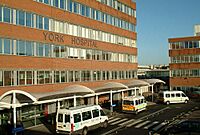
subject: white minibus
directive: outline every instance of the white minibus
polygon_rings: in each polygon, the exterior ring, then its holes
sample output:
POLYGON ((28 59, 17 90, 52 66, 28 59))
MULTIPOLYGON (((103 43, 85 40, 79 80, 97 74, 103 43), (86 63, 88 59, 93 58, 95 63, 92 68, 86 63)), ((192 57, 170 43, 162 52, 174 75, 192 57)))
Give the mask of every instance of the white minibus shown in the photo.
POLYGON ((161 102, 166 103, 167 105, 171 103, 188 103, 189 99, 185 94, 183 91, 163 91, 159 93, 159 96, 158 101, 161 102))
POLYGON ((102 127, 106 128, 108 124, 108 118, 105 114, 101 107, 98 105, 93 105, 89 106, 82 106, 74 107, 67 109, 58 109, 56 117, 56 131, 57 133, 72 134, 79 134, 86 135, 89 130, 91 130, 95 129, 99 127, 102 127))
POLYGON ((129 97, 124 97, 122 101, 122 111, 125 112, 134 112, 136 114, 141 111, 146 110, 146 108, 147 104, 145 99, 144 96, 127 96, 129 97))

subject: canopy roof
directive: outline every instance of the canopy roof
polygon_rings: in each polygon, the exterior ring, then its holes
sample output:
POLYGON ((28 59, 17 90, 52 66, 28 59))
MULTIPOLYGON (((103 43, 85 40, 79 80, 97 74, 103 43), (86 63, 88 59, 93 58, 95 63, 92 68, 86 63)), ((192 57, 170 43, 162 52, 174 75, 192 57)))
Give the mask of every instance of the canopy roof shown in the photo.
POLYGON ((103 92, 107 92, 111 90, 116 90, 125 89, 129 88, 127 86, 121 83, 115 82, 110 82, 103 84, 103 86, 93 89, 95 93, 103 92))
POLYGON ((147 82, 152 85, 152 84, 161 83, 165 84, 165 82, 159 79, 143 79, 143 81, 147 82))
POLYGON ((132 80, 126 84, 124 84, 130 88, 137 87, 145 86, 149 86, 149 83, 143 80, 142 80, 134 79, 136 80, 132 80))

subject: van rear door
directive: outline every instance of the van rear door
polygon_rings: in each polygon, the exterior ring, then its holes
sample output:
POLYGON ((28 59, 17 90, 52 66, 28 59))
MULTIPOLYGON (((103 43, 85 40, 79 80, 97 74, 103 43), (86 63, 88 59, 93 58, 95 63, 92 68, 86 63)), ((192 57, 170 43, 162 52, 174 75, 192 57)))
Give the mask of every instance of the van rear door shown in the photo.
POLYGON ((59 113, 57 116, 57 130, 68 132, 72 131, 69 129, 71 129, 70 126, 70 115, 68 114, 59 113))

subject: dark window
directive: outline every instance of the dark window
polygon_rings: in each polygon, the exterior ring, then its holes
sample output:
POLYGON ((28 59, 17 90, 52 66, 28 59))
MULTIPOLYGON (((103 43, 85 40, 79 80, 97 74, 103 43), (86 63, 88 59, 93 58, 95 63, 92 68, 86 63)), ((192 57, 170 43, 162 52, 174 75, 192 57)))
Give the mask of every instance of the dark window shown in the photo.
POLYGON ((92 110, 93 116, 93 118, 98 117, 99 117, 99 109, 94 109, 96 110, 92 110))
POLYGON ((73 2, 70 0, 69 8, 69 12, 70 10, 72 13, 73 2))
POLYGON ((21 85, 25 85, 25 71, 18 71, 18 84, 21 85))
POLYGON ((11 49, 10 40, 8 39, 4 39, 4 54, 11 54, 11 49))
POLYGON ((175 97, 175 94, 171 94, 171 97, 175 97))
POLYGON ((42 57, 43 55, 43 51, 44 47, 43 44, 39 43, 35 44, 37 45, 36 50, 37 54, 35 55, 42 57))
POLYGON ((65 0, 60 0, 60 8, 65 9, 65 0))
POLYGON ((0 37, 0 55, 2 52, 2 39, 0 37))
POLYGON ((182 97, 186 97, 186 95, 182 93, 182 97))
POLYGON ((135 105, 138 105, 139 104, 138 100, 135 100, 135 105))
POLYGON ((123 100, 123 104, 126 105, 133 105, 133 101, 125 100, 123 100))
POLYGON ((78 5, 75 1, 74 4, 74 13, 78 13, 78 5))
POLYGON ((50 45, 46 44, 45 45, 45 49, 44 47, 45 51, 45 55, 46 57, 50 57, 51 55, 51 49, 50 45))
POLYGON ((13 85, 14 80, 13 75, 13 71, 4 71, 4 86, 9 86, 13 85))
POLYGON ((45 84, 52 83, 52 72, 50 71, 45 71, 44 75, 45 83, 45 84))
POLYGON ((38 71, 37 74, 37 78, 38 82, 36 83, 40 84, 44 84, 44 71, 38 71))
POLYGON ((26 48, 25 47, 25 42, 23 41, 18 41, 17 44, 18 42, 17 46, 17 50, 19 51, 17 51, 18 55, 25 55, 26 48))
POLYGON ((87 5, 86 7, 86 16, 89 17, 90 17, 90 9, 87 5))
POLYGON ((170 94, 166 94, 166 97, 169 98, 170 96, 170 94))
POLYGON ((25 12, 23 11, 19 11, 19 24, 21 25, 25 25, 25 19, 24 21, 25 17, 25 12))
POLYGON ((176 93, 176 97, 181 97, 180 93, 176 93))
POLYGON ((2 7, 0 5, 0 23, 2 20, 2 7))
POLYGON ((54 5, 56 7, 58 7, 58 0, 54 0, 53 6, 54 5))
POLYGON ((26 13, 26 26, 31 27, 32 15, 31 13, 26 13))
POLYGON ((63 122, 63 114, 58 114, 58 122, 63 122))
POLYGON ((42 16, 37 15, 36 18, 36 28, 42 29, 43 27, 43 21, 42 16))
POLYGON ((91 111, 86 111, 88 112, 84 112, 82 113, 83 121, 90 119, 91 119, 91 111))
POLYGON ((65 123, 69 123, 70 121, 70 115, 65 115, 65 123))
POLYGON ((54 81, 55 83, 59 83, 60 81, 60 72, 59 71, 55 71, 54 74, 54 81))
POLYGON ((77 114, 72 115, 74 116, 74 123, 75 123, 81 122, 81 114, 79 113, 77 114))
POLYGON ((49 4, 49 0, 44 0, 44 2, 45 4, 49 4))
POLYGON ((103 110, 100 110, 101 117, 102 116, 106 116, 106 115, 103 110))
POLYGON ((33 56, 33 47, 32 44, 33 46, 32 42, 26 41, 26 55, 29 56, 33 56))
POLYGON ((10 9, 5 7, 4 8, 3 12, 4 16, 4 22, 6 22, 10 23, 10 9))
POLYGON ((31 71, 27 71, 26 74, 26 84, 33 84, 33 72, 31 71))
POLYGON ((85 16, 85 5, 81 5, 81 15, 85 16))
POLYGON ((45 30, 49 30, 49 18, 44 17, 44 28, 45 30))

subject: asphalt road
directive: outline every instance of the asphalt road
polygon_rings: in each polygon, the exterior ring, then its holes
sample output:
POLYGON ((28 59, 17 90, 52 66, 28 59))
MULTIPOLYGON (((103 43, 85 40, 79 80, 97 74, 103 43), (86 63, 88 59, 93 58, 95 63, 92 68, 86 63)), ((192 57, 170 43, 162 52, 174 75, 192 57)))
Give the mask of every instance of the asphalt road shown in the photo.
MULTIPOLYGON (((148 135, 149 131, 153 131, 157 133, 162 133, 162 129, 164 129, 169 123, 166 122, 171 122, 174 118, 182 113, 183 113, 187 114, 190 110, 196 107, 200 107, 200 106, 199 102, 193 102, 191 101, 187 104, 175 104, 167 105, 159 104, 148 106, 147 110, 143 111, 136 115, 134 114, 118 112, 114 115, 110 117, 109 118, 109 124, 107 128, 101 128, 91 131, 88 132, 88 135, 133 135, 131 134, 140 135, 148 135)), ((44 126, 39 126, 35 128, 30 130, 26 130, 24 134, 25 135, 39 135, 41 134, 46 135, 55 134, 49 130, 53 129, 48 127, 48 131, 44 126)))
POLYGON ((161 133, 163 129, 179 115, 184 113, 186 114, 192 109, 196 107, 200 107, 200 103, 190 101, 188 104, 177 104, 165 105, 159 104, 157 105, 149 106, 147 110, 142 112, 137 115, 132 114, 120 113, 119 113, 115 116, 109 118, 109 124, 108 128, 104 129, 99 129, 89 132, 89 135, 129 135, 133 134, 140 135, 148 135, 150 131, 153 131, 157 133, 161 133))

